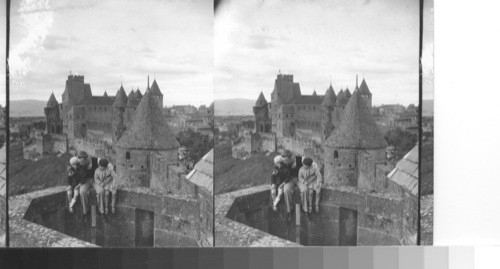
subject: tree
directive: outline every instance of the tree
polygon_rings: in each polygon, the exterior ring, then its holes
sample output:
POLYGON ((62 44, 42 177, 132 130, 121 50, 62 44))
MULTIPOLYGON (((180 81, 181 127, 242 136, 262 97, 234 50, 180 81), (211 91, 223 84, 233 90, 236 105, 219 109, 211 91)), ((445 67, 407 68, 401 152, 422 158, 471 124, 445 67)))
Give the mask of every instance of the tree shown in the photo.
POLYGON ((196 132, 188 128, 187 130, 179 132, 176 137, 179 142, 180 146, 186 147, 189 153, 189 158, 196 163, 213 147, 213 143, 209 136, 196 132))

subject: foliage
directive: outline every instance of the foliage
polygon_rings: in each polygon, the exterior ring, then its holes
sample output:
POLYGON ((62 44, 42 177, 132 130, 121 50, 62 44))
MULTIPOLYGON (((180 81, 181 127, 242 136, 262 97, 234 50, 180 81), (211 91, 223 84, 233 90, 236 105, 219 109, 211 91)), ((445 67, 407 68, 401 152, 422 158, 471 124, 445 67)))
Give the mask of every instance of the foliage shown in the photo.
POLYGON ((179 132, 176 137, 176 138, 181 146, 186 147, 189 153, 189 158, 196 163, 213 147, 213 142, 208 135, 204 135, 200 133, 194 131, 188 128, 187 130, 179 132))
POLYGON ((393 146, 397 149, 398 153, 397 159, 400 159, 415 146, 418 141, 418 134, 413 134, 402 130, 398 128, 388 131, 384 136, 388 144, 393 146))

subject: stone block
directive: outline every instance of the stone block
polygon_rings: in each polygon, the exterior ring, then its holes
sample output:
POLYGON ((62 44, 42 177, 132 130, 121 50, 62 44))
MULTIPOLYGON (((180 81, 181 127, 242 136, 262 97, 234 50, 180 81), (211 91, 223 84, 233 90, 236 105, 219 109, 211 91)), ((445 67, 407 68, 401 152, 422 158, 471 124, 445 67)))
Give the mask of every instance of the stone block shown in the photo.
POLYGON ((400 241, 396 238, 391 235, 368 229, 362 228, 358 228, 357 235, 357 240, 358 246, 384 246, 397 245, 401 245, 400 241))
POLYGON ((358 212, 358 228, 364 228, 372 230, 391 235, 396 238, 400 238, 402 233, 402 223, 401 219, 395 218, 386 218, 382 216, 378 215, 367 214, 358 212))
POLYGON ((155 229, 159 229, 166 230, 179 233, 187 236, 195 239, 198 235, 198 227, 197 223, 187 220, 178 218, 171 216, 159 214, 155 213, 154 221, 154 225, 155 229))
POLYGON ((379 215, 383 216, 387 218, 393 218, 395 219, 400 218, 403 214, 403 207, 404 205, 402 200, 393 198, 388 198, 375 196, 371 195, 367 195, 367 207, 365 212, 370 214, 379 215))
POLYGON ((193 247, 198 246, 197 241, 194 239, 184 235, 178 233, 165 230, 161 229, 155 229, 154 234, 155 232, 154 246, 157 247, 193 247))

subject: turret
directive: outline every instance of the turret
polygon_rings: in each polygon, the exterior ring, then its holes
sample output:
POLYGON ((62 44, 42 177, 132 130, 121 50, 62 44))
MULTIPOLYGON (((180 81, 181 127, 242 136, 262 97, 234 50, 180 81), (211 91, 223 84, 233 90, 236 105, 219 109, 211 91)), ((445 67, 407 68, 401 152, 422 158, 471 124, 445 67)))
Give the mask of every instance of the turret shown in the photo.
POLYGON ((126 186, 139 187, 150 187, 151 179, 153 176, 151 170, 154 158, 161 157, 164 164, 176 164, 177 160, 177 151, 180 146, 168 124, 157 101, 150 91, 147 91, 139 104, 129 127, 115 145, 116 150, 118 182, 126 186))
POLYGON ((112 135, 113 145, 117 142, 122 135, 125 130, 125 116, 124 118, 126 104, 127 106, 128 98, 122 85, 118 91, 117 91, 113 105, 113 114, 112 129, 113 133, 112 135))
POLYGON ((54 94, 52 93, 44 109, 44 113, 46 118, 47 125, 46 123, 46 133, 51 134, 61 134, 62 132, 62 120, 60 116, 59 105, 58 101, 56 99, 54 94))
POLYGON ((253 108, 253 112, 255 117, 255 131, 258 132, 269 132, 271 127, 271 120, 269 116, 269 112, 268 103, 263 94, 263 92, 261 92, 253 108))
POLYGON ((330 86, 327 91, 326 90, 325 96, 321 105, 322 114, 321 129, 321 137, 322 141, 325 141, 326 139, 330 134, 334 127, 332 120, 332 116, 334 109, 336 98, 334 90, 331 84, 330 85, 330 86))
POLYGON ((371 115, 370 111, 361 96, 360 91, 355 91, 345 108, 344 112, 341 118, 340 124, 326 140, 324 157, 325 165, 325 183, 332 184, 348 185, 358 187, 358 157, 363 152, 369 154, 376 164, 385 162, 385 148, 388 146, 386 141, 371 115))

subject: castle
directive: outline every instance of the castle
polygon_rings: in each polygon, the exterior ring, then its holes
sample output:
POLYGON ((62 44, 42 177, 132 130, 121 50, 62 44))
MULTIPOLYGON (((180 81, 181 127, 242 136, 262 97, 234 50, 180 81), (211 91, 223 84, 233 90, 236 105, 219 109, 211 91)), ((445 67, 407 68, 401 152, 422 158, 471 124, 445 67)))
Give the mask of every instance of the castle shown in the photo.
MULTIPOLYGON (((92 95, 91 86, 84 81, 84 76, 70 75, 66 81, 65 89, 62 98, 62 104, 58 103, 53 93, 51 95, 44 110, 47 122, 46 134, 66 134, 69 140, 80 139, 100 140, 110 145, 116 143, 124 132, 130 125, 136 110, 143 97, 139 89, 130 91, 128 97, 122 85, 121 85, 115 96, 109 96, 106 91, 103 96, 96 96, 92 95)), ((150 88, 148 76, 148 82, 146 90, 157 105, 161 110, 163 107, 163 95, 155 79, 150 88)))
MULTIPOLYGON (((294 137, 311 139, 318 142, 325 141, 329 134, 340 125, 340 120, 344 110, 352 95, 348 88, 342 89, 336 96, 331 83, 324 96, 317 95, 316 91, 311 95, 302 95, 299 83, 294 82, 293 75, 279 74, 275 81, 270 103, 269 104, 261 92, 253 108, 255 119, 255 132, 273 132, 279 137, 294 137)), ((356 76, 356 86, 354 91, 359 93, 361 97, 370 109, 372 105, 372 95, 364 78, 359 87, 356 76)))
POLYGON ((163 114, 163 95, 155 79, 150 87, 148 76, 147 88, 143 96, 139 89, 130 91, 127 95, 122 84, 118 90, 115 96, 109 96, 106 91, 103 96, 96 96, 92 95, 90 84, 85 83, 84 76, 69 75, 66 82, 61 104, 58 103, 53 93, 51 95, 44 110, 46 118, 46 134, 37 134, 37 144, 40 144, 42 153, 47 152, 66 152, 70 149, 87 151, 93 155, 110 158, 117 164, 117 172, 124 185, 150 187, 153 173, 151 164, 160 157, 166 164, 175 164, 177 160, 177 150, 180 146, 169 126, 167 120, 163 114))
POLYGON ((255 128, 254 132, 245 136, 248 146, 248 151, 276 151, 280 148, 289 149, 297 155, 313 157, 317 163, 324 167, 325 183, 332 185, 348 185, 373 190, 375 185, 375 176, 379 170, 385 175, 390 171, 385 165, 385 150, 388 145, 371 115, 372 95, 365 80, 358 86, 358 80, 356 76, 356 84, 353 94, 347 88, 336 94, 331 84, 322 97, 315 92, 311 95, 302 95, 299 83, 293 81, 293 75, 278 74, 275 81, 270 104, 261 92, 253 108, 255 119, 255 128))

